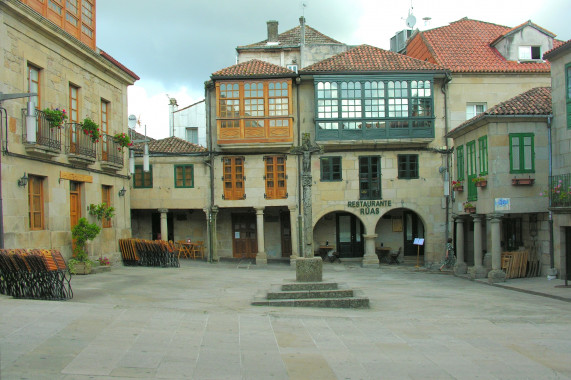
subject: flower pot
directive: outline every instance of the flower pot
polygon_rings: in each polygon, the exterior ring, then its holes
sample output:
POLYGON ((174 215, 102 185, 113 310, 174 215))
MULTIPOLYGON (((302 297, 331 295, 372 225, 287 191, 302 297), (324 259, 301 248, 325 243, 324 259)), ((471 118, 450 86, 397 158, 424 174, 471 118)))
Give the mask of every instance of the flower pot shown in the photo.
POLYGON ((532 178, 513 178, 512 181, 512 185, 517 186, 528 186, 533 185, 534 181, 534 179, 532 178))
POLYGON ((82 262, 78 262, 70 266, 70 271, 72 274, 81 275, 86 275, 91 273, 92 267, 91 263, 82 262))
POLYGON ((464 188, 463 186, 456 186, 458 187, 454 187, 453 190, 459 192, 463 192, 464 188))
POLYGON ((487 186, 487 180, 483 180, 485 181, 481 181, 475 182, 475 186, 477 187, 481 187, 482 188, 487 186))
POLYGON ((476 212, 476 208, 474 207, 468 207, 463 210, 466 212, 472 214, 476 212))

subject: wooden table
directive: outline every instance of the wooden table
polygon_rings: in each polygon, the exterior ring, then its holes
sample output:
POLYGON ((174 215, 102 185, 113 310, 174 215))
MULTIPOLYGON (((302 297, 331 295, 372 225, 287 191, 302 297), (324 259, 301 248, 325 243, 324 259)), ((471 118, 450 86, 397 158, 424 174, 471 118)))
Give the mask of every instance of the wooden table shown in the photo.
POLYGON ((324 260, 326 259, 329 252, 335 249, 335 247, 330 245, 320 245, 318 249, 318 255, 324 260))

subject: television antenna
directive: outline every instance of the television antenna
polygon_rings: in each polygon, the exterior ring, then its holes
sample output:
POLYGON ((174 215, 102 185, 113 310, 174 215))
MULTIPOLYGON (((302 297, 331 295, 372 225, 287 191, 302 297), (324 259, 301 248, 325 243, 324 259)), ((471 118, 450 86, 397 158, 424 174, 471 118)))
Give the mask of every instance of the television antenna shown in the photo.
POLYGON ((412 0, 411 0, 411 4, 409 9, 407 18, 406 19, 406 25, 411 29, 413 29, 416 23, 416 18, 413 14, 412 12, 413 8, 412 4, 412 0))

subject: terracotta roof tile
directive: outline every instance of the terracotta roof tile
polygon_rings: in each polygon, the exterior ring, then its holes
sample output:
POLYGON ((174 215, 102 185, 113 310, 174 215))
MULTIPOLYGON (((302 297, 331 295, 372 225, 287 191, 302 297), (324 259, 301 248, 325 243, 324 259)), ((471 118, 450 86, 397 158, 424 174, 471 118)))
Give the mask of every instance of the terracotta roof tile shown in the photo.
POLYGON ((284 67, 265 62, 257 59, 254 59, 249 61, 244 62, 222 69, 213 73, 211 77, 214 79, 227 77, 240 78, 267 76, 281 77, 296 76, 295 72, 284 67))
POLYGON ((446 26, 420 32, 423 39, 432 53, 436 62, 449 69, 453 72, 527 72, 550 73, 550 66, 548 62, 530 62, 520 63, 516 61, 507 61, 491 44, 499 37, 516 29, 491 23, 463 18, 446 26))
MULTIPOLYGON (((259 42, 248 45, 238 46, 237 49, 260 48, 271 48, 273 49, 283 47, 299 46, 301 42, 301 26, 297 26, 289 30, 278 35, 278 45, 267 45, 267 39, 259 42)), ((308 44, 343 44, 342 43, 323 34, 306 24, 305 27, 305 43, 308 44)))
POLYGON ((368 45, 360 45, 349 50, 343 53, 338 54, 330 58, 320 61, 301 70, 302 73, 317 72, 363 72, 386 71, 417 70, 426 71, 445 70, 443 67, 400 54, 378 48, 368 45))
POLYGON ((529 116, 542 115, 546 116, 552 114, 552 106, 551 87, 536 87, 494 106, 482 113, 464 122, 449 132, 450 133, 460 130, 484 118, 492 116, 529 116))
MULTIPOLYGON (((133 140, 143 140, 145 139, 145 135, 142 134, 138 132, 131 128, 129 128, 129 135, 132 141, 133 140)), ((153 141, 156 140, 152 138, 148 136, 147 135, 146 139, 153 141)))
MULTIPOLYGON (((192 143, 177 137, 169 137, 167 138, 157 140, 148 138, 152 141, 148 142, 150 154, 168 154, 172 155, 181 154, 194 153, 207 152, 206 148, 200 145, 192 143)), ((136 143, 133 149, 142 154, 144 143, 136 143)))
POLYGON ((554 56, 566 50, 567 50, 571 49, 571 40, 569 40, 565 42, 561 42, 554 39, 554 47, 543 55, 544 59, 549 59, 554 56), (559 43, 557 44, 555 43, 556 41, 559 43))

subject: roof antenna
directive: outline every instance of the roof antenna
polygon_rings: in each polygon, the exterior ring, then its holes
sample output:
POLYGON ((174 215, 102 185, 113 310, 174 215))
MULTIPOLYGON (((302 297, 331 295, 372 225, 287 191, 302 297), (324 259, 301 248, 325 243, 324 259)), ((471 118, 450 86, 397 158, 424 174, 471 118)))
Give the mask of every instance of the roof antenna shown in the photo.
POLYGON ((416 23, 416 18, 412 13, 413 8, 412 4, 412 0, 411 0, 411 4, 409 9, 408 16, 406 20, 406 25, 411 29, 413 29, 416 23))
POLYGON ((302 17, 305 17, 305 9, 307 6, 307 2, 301 2, 302 12, 302 17))

